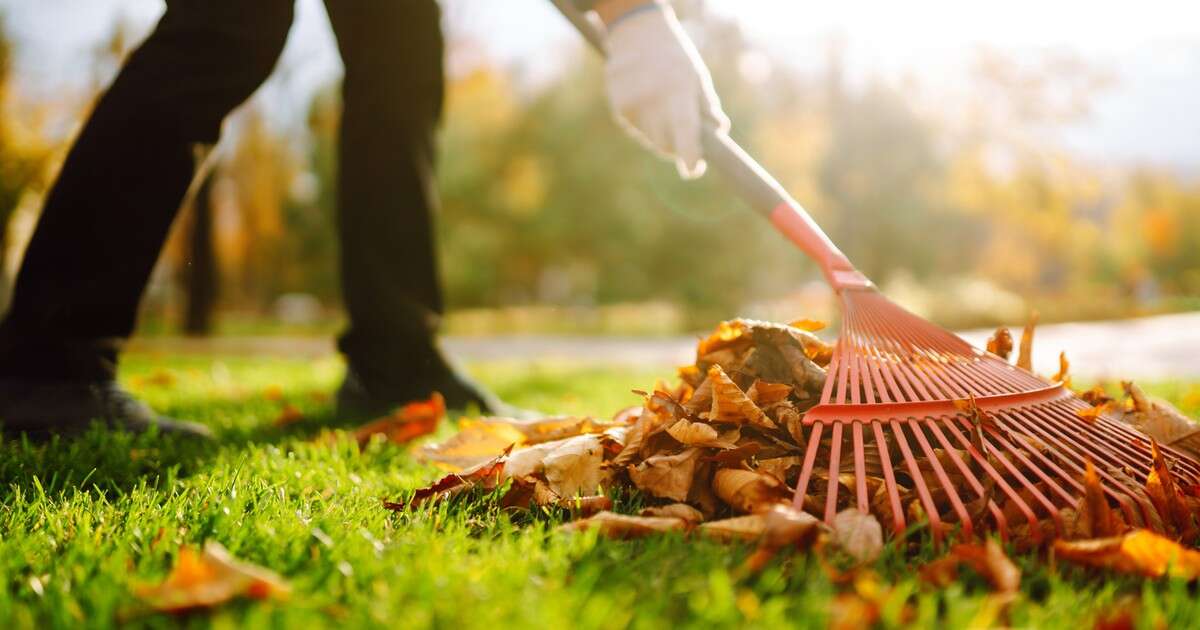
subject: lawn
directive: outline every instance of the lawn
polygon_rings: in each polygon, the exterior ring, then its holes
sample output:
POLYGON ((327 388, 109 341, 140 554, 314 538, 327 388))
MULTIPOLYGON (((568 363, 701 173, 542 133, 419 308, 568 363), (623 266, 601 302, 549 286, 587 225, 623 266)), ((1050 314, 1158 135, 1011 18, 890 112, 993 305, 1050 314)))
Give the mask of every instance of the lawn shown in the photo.
MULTIPOLYGON (((350 442, 328 447, 307 441, 333 418, 330 395, 343 369, 337 361, 134 357, 125 362, 122 380, 160 410, 210 424, 219 433, 219 445, 201 447, 164 440, 94 431, 82 439, 37 446, 7 440, 0 448, 0 627, 101 627, 126 623, 169 628, 181 620, 141 610, 132 588, 165 576, 180 545, 216 539, 239 557, 271 568, 289 578, 294 591, 286 601, 240 602, 182 618, 184 624, 200 626, 358 626, 484 628, 507 627, 828 626, 835 596, 849 589, 811 555, 777 561, 757 576, 742 576, 736 570, 750 549, 670 536, 632 542, 599 541, 592 535, 564 536, 551 531, 563 516, 545 513, 518 523, 496 509, 494 496, 477 496, 414 513, 394 514, 381 509, 380 497, 397 497, 435 477, 433 468, 414 462, 402 448, 375 442, 362 453, 350 442), (306 419, 283 430, 272 426, 285 401, 301 409, 306 419)), ((1088 626, 1099 615, 1130 607, 1139 627, 1195 627, 1200 621, 1200 600, 1193 586, 1176 580, 1152 581, 1087 573, 1033 556, 1015 557, 1024 572, 1021 595, 1011 608, 1009 622, 1018 627, 1088 626)), ((490 364, 472 366, 472 371, 513 403, 557 413, 608 414, 637 400, 628 391, 671 373, 668 368, 643 370, 490 364)), ((889 552, 877 563, 884 626, 897 625, 905 608, 919 626, 967 627, 999 624, 984 581, 968 572, 951 589, 940 591, 919 585, 913 568, 938 554, 929 546, 916 558, 889 552)), ((1179 382, 1145 384, 1195 416, 1200 407, 1195 386, 1179 382)))

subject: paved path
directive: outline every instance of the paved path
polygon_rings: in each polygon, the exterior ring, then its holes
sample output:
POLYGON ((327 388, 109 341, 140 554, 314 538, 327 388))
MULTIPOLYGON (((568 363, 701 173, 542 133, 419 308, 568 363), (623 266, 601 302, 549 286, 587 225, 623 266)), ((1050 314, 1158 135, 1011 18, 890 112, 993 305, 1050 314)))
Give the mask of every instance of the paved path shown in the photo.
MULTIPOLYGON (((1041 373, 1050 374, 1056 372, 1058 351, 1065 351, 1071 362, 1072 375, 1091 378, 1200 378, 1200 312, 1119 321, 1058 324, 1039 327, 1035 336, 1034 368, 1041 373)), ((662 338, 614 337, 503 336, 499 337, 450 337, 443 344, 453 356, 463 361, 588 362, 614 365, 669 366, 685 364, 692 360, 696 338, 683 336, 662 338)), ((153 353, 273 355, 300 357, 318 357, 332 355, 335 350, 330 339, 265 337, 196 339, 170 338, 136 340, 130 349, 153 353)), ((976 330, 961 333, 969 342, 982 347, 991 330, 976 330)))

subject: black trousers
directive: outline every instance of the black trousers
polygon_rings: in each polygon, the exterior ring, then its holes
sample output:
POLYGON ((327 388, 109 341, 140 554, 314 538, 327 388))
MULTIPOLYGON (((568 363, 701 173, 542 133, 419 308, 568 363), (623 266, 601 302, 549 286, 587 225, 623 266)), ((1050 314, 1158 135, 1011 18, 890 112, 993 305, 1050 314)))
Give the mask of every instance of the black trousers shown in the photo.
MULTIPOLYGON (((133 52, 78 136, 49 195, 17 278, 11 307, 0 327, 0 376, 25 379, 108 378, 114 374, 119 346, 133 331, 137 305, 194 172, 194 144, 216 142, 223 119, 258 88, 275 67, 292 21, 294 0, 166 0, 167 9, 153 33, 133 52)), ((434 180, 434 133, 443 102, 443 44, 436 0, 325 0, 345 68, 337 220, 344 299, 351 325, 338 344, 364 381, 381 385, 418 377, 436 354, 433 337, 442 309, 433 242, 434 180)))

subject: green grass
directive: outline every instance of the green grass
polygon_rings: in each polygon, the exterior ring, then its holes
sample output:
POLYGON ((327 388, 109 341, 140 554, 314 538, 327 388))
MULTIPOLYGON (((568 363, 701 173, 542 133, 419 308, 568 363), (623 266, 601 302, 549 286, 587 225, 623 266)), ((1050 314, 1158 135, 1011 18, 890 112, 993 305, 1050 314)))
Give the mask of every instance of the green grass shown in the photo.
MULTIPOLYGON (((380 497, 396 497, 433 479, 435 470, 412 461, 405 450, 376 442, 360 454, 352 445, 316 446, 305 440, 333 419, 329 395, 342 373, 337 361, 169 359, 143 356, 126 361, 122 379, 158 409, 212 425, 221 436, 217 446, 199 447, 144 435, 137 438, 95 430, 82 439, 37 446, 8 440, 0 450, 0 627, 100 627, 128 623, 151 626, 357 626, 481 628, 513 627, 827 626, 832 598, 849 587, 835 584, 813 556, 776 561, 758 576, 740 577, 736 570, 750 549, 668 536, 633 542, 598 541, 593 535, 562 536, 551 531, 562 515, 545 513, 519 522, 496 510, 494 496, 477 496, 416 513, 392 514, 380 508, 380 497), (219 541, 235 555, 278 571, 290 580, 294 590, 288 601, 239 602, 181 618, 145 613, 131 592, 135 585, 162 579, 181 544, 198 544, 207 539, 219 541), (271 426, 283 403, 263 395, 269 388, 281 388, 285 399, 305 412, 306 420, 285 430, 271 426)), ((1200 601, 1195 587, 1181 582, 1089 574, 1033 556, 1017 556, 1025 578, 1009 620, 1015 627, 1086 627, 1100 612, 1133 605, 1139 627, 1194 627, 1200 619, 1200 601)), ((671 371, 490 364, 472 370, 511 402, 552 412, 608 414, 636 400, 627 392, 671 371)), ((883 600, 884 626, 897 625, 905 604, 916 613, 915 625, 952 628, 995 624, 984 583, 968 572, 957 586, 942 592, 918 585, 913 568, 936 554, 928 545, 915 559, 890 550, 876 567, 892 594, 883 600)), ((1199 389, 1188 383, 1160 383, 1147 387, 1197 413, 1199 389)))

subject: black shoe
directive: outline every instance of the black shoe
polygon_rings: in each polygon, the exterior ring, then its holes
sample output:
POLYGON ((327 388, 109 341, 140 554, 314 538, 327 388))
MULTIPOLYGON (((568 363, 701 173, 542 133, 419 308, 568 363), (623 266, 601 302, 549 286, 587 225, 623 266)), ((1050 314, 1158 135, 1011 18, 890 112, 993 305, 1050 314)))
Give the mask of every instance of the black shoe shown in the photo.
POLYGON ((34 381, 0 380, 0 425, 6 434, 23 433, 32 439, 44 439, 53 434, 70 436, 80 434, 87 430, 94 420, 112 429, 142 434, 155 426, 161 434, 198 438, 212 438, 211 430, 204 425, 171 419, 157 414, 144 403, 138 400, 112 380, 96 382, 80 381, 34 381))
POLYGON ((500 415, 518 417, 526 413, 502 402, 499 398, 464 375, 447 366, 426 378, 397 387, 370 386, 364 382, 352 367, 348 368, 345 378, 337 393, 337 411, 340 418, 364 418, 384 415, 406 403, 427 399, 436 391, 443 396, 448 410, 466 411, 473 408, 486 415, 500 415))

